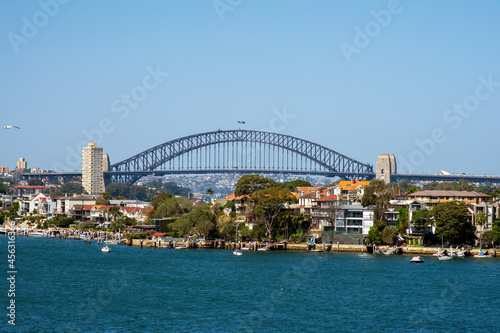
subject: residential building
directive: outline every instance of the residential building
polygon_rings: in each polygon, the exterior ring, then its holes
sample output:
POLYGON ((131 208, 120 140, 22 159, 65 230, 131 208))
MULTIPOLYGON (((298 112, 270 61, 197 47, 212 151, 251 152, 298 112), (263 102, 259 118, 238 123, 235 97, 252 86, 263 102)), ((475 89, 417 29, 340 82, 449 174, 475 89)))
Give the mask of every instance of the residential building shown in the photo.
POLYGON ((473 191, 456 191, 434 190, 424 190, 415 192, 408 195, 408 200, 417 200, 424 203, 428 206, 435 206, 441 203, 449 202, 454 201, 458 201, 462 202, 466 204, 478 204, 482 202, 487 201, 491 198, 490 196, 485 194, 473 191))
POLYGON ((57 215, 71 215, 74 205, 95 205, 96 201, 96 196, 80 195, 76 195, 76 194, 71 197, 66 196, 57 198, 56 203, 57 201, 57 215))
POLYGON ((20 209, 24 215, 29 215, 33 214, 42 215, 48 218, 52 217, 52 216, 56 211, 56 201, 54 201, 50 198, 41 193, 35 195, 30 195, 26 198, 20 199, 20 209))
POLYGON ((342 205, 336 220, 335 227, 335 232, 346 233, 357 233, 367 235, 369 230, 373 225, 373 221, 374 217, 373 210, 364 207, 360 205, 342 205))
POLYGON ((360 202, 362 197, 364 193, 364 189, 371 181, 362 181, 353 179, 355 180, 349 181, 340 181, 337 185, 333 187, 332 194, 345 198, 353 202, 360 202))
POLYGON ((494 225, 494 221, 500 217, 500 203, 494 203, 481 202, 481 203, 469 205, 469 210, 471 214, 472 218, 471 223, 475 226, 476 230, 476 234, 478 238, 486 231, 491 230, 494 225), (478 223, 478 214, 484 214, 484 224, 478 223))
POLYGON ((106 154, 103 154, 103 147, 97 147, 97 143, 92 142, 86 147, 82 147, 82 184, 87 193, 92 195, 101 193, 105 191, 105 188, 103 172, 108 170, 109 160, 106 154))
POLYGON ((9 173, 9 169, 8 167, 4 167, 3 164, 0 168, 0 174, 5 174, 9 173))
POLYGON ((309 215, 310 215, 313 226, 322 230, 327 231, 335 229, 335 223, 336 219, 340 213, 341 208, 338 208, 342 205, 347 204, 347 199, 339 197, 336 195, 330 195, 318 199, 312 200, 312 204, 309 215))

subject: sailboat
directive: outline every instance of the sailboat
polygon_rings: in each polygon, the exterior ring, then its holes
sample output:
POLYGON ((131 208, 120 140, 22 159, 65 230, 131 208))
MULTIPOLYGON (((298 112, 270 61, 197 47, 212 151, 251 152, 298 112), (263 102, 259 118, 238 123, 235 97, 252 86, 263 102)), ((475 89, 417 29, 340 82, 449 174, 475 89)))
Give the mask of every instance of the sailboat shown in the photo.
POLYGON ((237 256, 241 256, 242 254, 242 252, 238 250, 237 245, 238 247, 238 229, 236 224, 236 234, 235 247, 235 251, 234 249, 233 254, 237 256))
MULTIPOLYGON (((107 223, 106 235, 106 239, 105 244, 107 244, 103 247, 101 249, 102 252, 106 253, 110 252, 110 247, 108 245, 108 225, 107 223)), ((106 223, 107 221, 107 214, 106 216, 106 223)))

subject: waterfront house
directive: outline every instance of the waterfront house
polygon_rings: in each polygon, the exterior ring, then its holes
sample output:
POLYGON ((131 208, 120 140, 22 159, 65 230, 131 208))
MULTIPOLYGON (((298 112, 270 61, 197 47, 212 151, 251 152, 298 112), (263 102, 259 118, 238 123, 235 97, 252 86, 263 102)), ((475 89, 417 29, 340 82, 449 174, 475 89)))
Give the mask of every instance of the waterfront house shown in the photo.
POLYGON ((311 204, 310 213, 311 221, 313 226, 322 230, 325 231, 333 230, 335 227, 335 220, 339 213, 339 206, 347 204, 347 199, 340 197, 336 195, 330 195, 318 199, 312 200, 311 204))
POLYGON ((49 218, 56 212, 56 202, 50 198, 41 193, 36 195, 32 195, 24 197, 20 201, 20 208, 23 215, 31 215, 33 214, 42 215, 49 218))
POLYGON ((369 230, 373 225, 374 214, 373 210, 364 207, 360 205, 341 205, 339 211, 335 224, 335 231, 341 233, 357 233, 367 235, 369 230))
POLYGON ((57 198, 57 215, 67 215, 67 216, 71 215, 72 210, 74 205, 95 205, 96 201, 96 196, 84 195, 78 195, 74 195, 69 197, 67 196, 57 198))

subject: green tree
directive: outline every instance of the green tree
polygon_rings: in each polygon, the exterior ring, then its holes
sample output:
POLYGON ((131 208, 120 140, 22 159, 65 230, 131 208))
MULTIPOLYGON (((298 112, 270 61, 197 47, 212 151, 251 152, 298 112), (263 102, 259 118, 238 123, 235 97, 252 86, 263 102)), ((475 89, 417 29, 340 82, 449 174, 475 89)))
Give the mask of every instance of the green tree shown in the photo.
POLYGON ((264 190, 268 189, 272 187, 276 187, 276 183, 273 179, 269 178, 259 175, 243 175, 238 181, 235 186, 234 194, 237 196, 250 195, 256 191, 260 190, 264 190))
POLYGON ((469 220, 469 216, 467 207, 464 203, 452 201, 452 202, 441 203, 433 208, 431 212, 431 216, 433 219, 436 227, 435 229, 435 233, 438 237, 442 237, 444 241, 454 244, 464 244, 468 234, 469 238, 473 237, 475 229, 469 220))
POLYGON ((481 227, 481 231, 483 231, 483 227, 486 221, 486 215, 482 212, 478 212, 475 217, 476 223, 478 225, 481 227))
POLYGON ((16 201, 12 203, 12 204, 9 208, 10 215, 13 217, 16 216, 18 216, 19 209, 20 207, 20 203, 17 201, 16 201))
POLYGON ((418 191, 420 191, 420 187, 413 185, 409 186, 404 192, 406 196, 407 195, 414 193, 418 191))
POLYGON ((65 183, 56 189, 55 188, 54 194, 64 195, 71 196, 74 194, 87 194, 82 184, 78 183, 65 183))
POLYGON ((386 226, 382 231, 382 238, 384 243, 388 245, 393 245, 398 234, 398 228, 393 226, 392 227, 386 226))
POLYGON ((119 206, 113 206, 109 208, 109 213, 112 217, 112 220, 115 221, 117 217, 119 217, 123 216, 123 214, 119 206))
POLYGON ((107 200, 111 200, 113 199, 112 195, 108 192, 104 192, 99 194, 101 195, 103 199, 107 200))
POLYGON ((398 196, 399 192, 399 187, 395 186, 389 186, 385 184, 383 180, 374 179, 365 187, 364 194, 362 198, 362 204, 364 207, 371 206, 375 206, 374 211, 374 218, 381 221, 384 217, 384 212, 388 209, 390 200, 394 199, 398 196))
POLYGON ((413 212, 411 221, 415 227, 420 228, 424 228, 424 236, 425 234, 425 228, 432 223, 431 218, 431 213, 428 209, 424 209, 413 212))
POLYGON ((374 224, 373 225, 369 230, 367 237, 367 241, 368 243, 380 245, 385 243, 384 242, 382 232, 386 227, 386 222, 381 220, 374 220, 374 224))
POLYGON ((181 197, 173 197, 168 193, 157 195, 152 202, 153 210, 149 214, 149 218, 160 218, 180 216, 191 211, 193 208, 193 202, 187 198, 181 197))
POLYGON ((66 228, 70 226, 70 225, 74 223, 74 221, 71 217, 61 216, 57 216, 59 217, 52 218, 52 219, 48 221, 48 225, 53 224, 58 227, 62 228, 66 228))
POLYGON ((409 223, 408 211, 407 208, 400 207, 398 210, 399 214, 398 221, 398 230, 401 235, 405 234, 408 227, 409 223))
POLYGON ((496 242, 497 244, 500 240, 500 233, 498 230, 494 229, 486 231, 482 235, 482 237, 485 243, 490 244, 493 248, 496 242))
POLYGON ((211 188, 209 188, 204 192, 208 195, 213 195, 214 193, 213 189, 211 188))
POLYGON ((311 187, 312 185, 307 181, 299 179, 295 179, 297 180, 282 183, 282 188, 283 188, 290 191, 291 192, 295 192, 297 187, 311 187))
POLYGON ((287 204, 291 204, 297 201, 295 197, 291 193, 291 192, 281 188, 275 187, 271 187, 271 188, 254 191, 251 197, 251 200, 254 205, 254 212, 256 216, 262 220, 266 230, 266 235, 271 242, 272 240, 276 219, 280 213, 284 211, 287 204))

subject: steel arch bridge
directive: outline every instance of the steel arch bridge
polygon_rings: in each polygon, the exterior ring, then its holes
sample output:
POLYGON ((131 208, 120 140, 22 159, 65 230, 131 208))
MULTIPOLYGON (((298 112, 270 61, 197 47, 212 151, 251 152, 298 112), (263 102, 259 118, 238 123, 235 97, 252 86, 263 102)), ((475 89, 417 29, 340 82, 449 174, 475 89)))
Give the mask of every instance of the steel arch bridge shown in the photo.
POLYGON ((291 136, 268 132, 241 130, 220 130, 192 135, 176 139, 151 148, 127 159, 112 165, 106 175, 109 181, 132 184, 145 175, 185 174, 192 173, 204 174, 215 173, 255 173, 274 174, 281 173, 311 175, 321 175, 331 177, 354 177, 372 179, 374 174, 372 165, 362 163, 318 144, 291 136))

